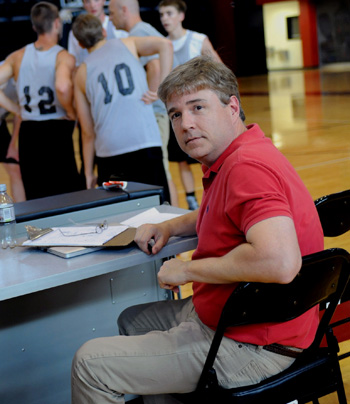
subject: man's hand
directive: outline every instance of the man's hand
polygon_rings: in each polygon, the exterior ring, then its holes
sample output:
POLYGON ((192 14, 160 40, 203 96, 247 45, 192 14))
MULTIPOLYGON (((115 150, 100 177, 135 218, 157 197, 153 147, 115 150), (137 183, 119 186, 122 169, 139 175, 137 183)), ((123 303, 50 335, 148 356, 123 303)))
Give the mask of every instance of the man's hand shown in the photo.
POLYGON ((94 189, 96 187, 97 183, 97 177, 94 175, 90 175, 92 176, 86 176, 86 185, 87 189, 94 189))
POLYGON ((170 237, 170 233, 167 226, 163 223, 155 225, 156 224, 145 224, 138 227, 135 235, 134 240, 142 251, 149 255, 152 254, 157 254, 164 246, 168 241, 170 237))
POLYGON ((164 289, 172 290, 174 292, 179 293, 179 286, 184 285, 189 282, 186 276, 186 268, 188 264, 188 261, 182 261, 178 259, 172 259, 164 262, 158 273, 158 282, 160 287, 164 289))
POLYGON ((157 92, 156 92, 149 90, 144 94, 143 95, 141 99, 145 104, 151 104, 158 99, 158 97, 157 92))

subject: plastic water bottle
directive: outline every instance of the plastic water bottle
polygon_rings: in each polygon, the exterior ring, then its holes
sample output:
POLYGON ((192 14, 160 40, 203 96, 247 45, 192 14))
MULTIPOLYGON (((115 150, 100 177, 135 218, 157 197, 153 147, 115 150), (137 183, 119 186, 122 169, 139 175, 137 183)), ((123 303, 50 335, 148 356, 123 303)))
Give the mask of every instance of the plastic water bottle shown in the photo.
POLYGON ((0 240, 1 246, 4 250, 8 247, 12 248, 16 246, 16 223, 14 205, 13 201, 7 193, 7 189, 6 184, 0 184, 0 240))

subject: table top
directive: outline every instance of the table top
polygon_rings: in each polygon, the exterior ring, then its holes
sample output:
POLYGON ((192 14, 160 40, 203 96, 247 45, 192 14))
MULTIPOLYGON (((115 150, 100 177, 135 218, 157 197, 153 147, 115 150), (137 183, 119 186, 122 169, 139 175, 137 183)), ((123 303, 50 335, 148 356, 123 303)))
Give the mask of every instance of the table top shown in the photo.
POLYGON ((94 208, 95 207, 104 206, 130 200, 133 200, 154 195, 162 199, 163 191, 163 187, 133 182, 128 182, 128 186, 125 190, 121 189, 116 189, 111 191, 106 190, 101 187, 94 189, 83 190, 64 194, 57 195, 15 203, 15 210, 17 223, 19 223, 65 213, 94 208))
MULTIPOLYGON (((1 251, 0 270, 0 301, 81 280, 164 258, 173 256, 182 252, 195 249, 197 244, 197 236, 188 237, 172 237, 169 242, 158 254, 149 256, 140 250, 134 243, 125 248, 107 248, 73 258, 65 259, 32 247, 18 247, 1 251)), ((168 213, 185 213, 185 210, 165 205, 155 207, 161 212, 168 213)), ((141 211, 120 214, 108 218, 109 221, 121 222, 141 211)))

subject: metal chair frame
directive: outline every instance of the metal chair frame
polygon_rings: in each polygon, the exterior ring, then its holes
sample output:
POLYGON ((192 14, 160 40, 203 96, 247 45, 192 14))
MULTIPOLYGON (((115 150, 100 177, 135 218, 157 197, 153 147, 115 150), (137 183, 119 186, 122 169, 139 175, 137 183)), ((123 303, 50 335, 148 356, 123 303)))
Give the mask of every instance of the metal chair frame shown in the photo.
MULTIPOLYGON (((325 237, 336 237, 342 235, 350 230, 350 190, 346 190, 341 192, 331 194, 321 197, 314 201, 316 208, 318 212, 325 237)), ((348 316, 330 324, 334 328, 350 322, 350 316, 348 316)), ((350 284, 349 284, 343 295, 340 303, 350 301, 350 284)), ((350 351, 338 356, 339 360, 341 360, 350 357, 350 351)))
POLYGON ((342 249, 330 249, 303 257, 302 268, 294 280, 286 285, 277 284, 241 283, 233 292, 225 304, 205 363, 196 390, 187 394, 173 394, 181 403, 192 403, 197 401, 203 403, 221 403, 252 404, 266 402, 277 404, 283 404, 297 399, 299 404, 310 402, 318 403, 318 398, 336 391, 340 404, 347 403, 338 357, 339 348, 337 340, 333 334, 330 322, 336 308, 350 278, 350 254, 342 249), (246 324, 288 321, 299 316, 317 304, 326 304, 313 344, 301 353, 292 365, 284 371, 257 384, 231 389, 225 389, 219 386, 214 367, 215 359, 226 328, 246 324), (324 336, 327 338, 327 347, 319 347, 324 336))

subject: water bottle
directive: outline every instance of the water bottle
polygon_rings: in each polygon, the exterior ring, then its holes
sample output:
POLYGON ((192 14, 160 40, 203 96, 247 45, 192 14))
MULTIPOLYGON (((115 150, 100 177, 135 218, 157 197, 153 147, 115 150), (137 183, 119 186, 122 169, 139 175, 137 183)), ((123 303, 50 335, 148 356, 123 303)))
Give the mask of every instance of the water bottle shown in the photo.
POLYGON ((0 241, 2 249, 6 249, 8 246, 12 248, 16 246, 16 224, 14 206, 13 200, 11 198, 7 193, 7 189, 6 184, 0 184, 0 241))

